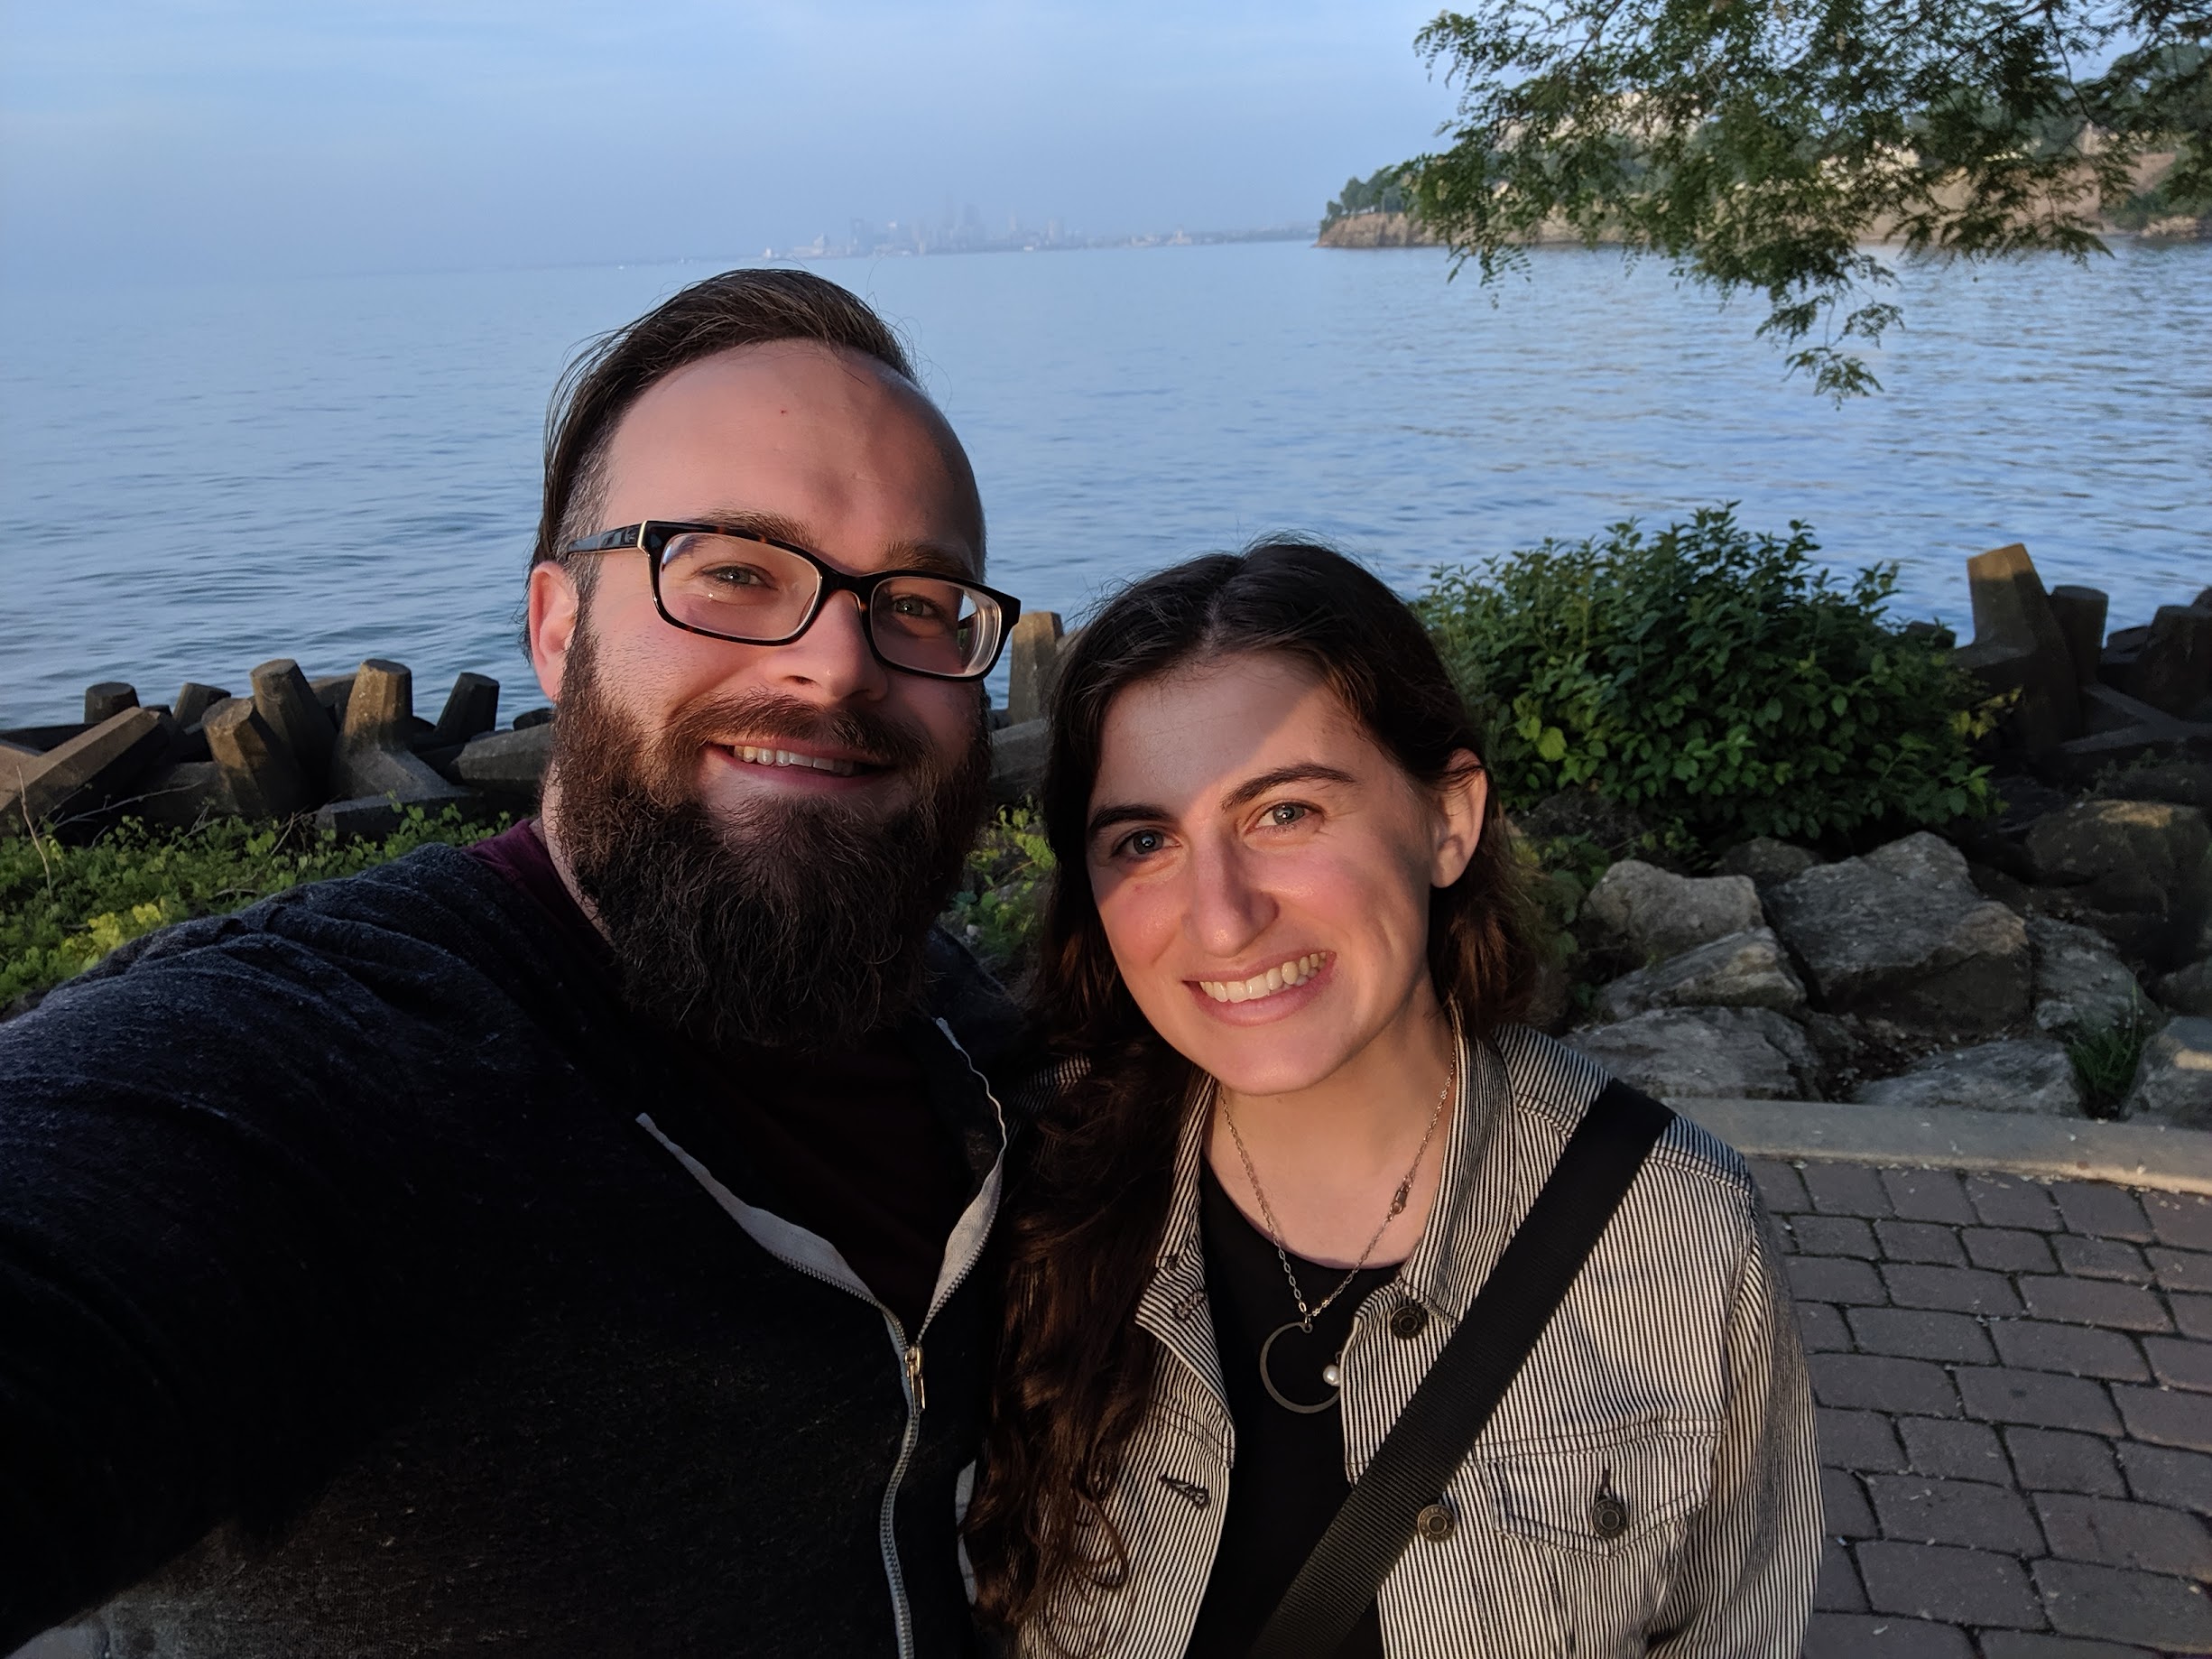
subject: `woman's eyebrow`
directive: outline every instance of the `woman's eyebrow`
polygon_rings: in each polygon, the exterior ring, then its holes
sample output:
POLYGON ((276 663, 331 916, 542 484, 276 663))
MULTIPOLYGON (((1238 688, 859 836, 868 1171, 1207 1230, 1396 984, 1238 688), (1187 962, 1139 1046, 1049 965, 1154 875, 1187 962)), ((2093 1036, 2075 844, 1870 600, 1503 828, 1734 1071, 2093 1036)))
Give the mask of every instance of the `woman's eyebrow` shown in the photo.
POLYGON ((1086 839, 1094 839, 1105 830, 1126 822, 1165 820, 1171 816, 1164 807, 1144 803, 1132 802, 1115 804, 1097 809, 1087 822, 1086 839))
POLYGON ((1291 783, 1314 782, 1356 784, 1357 781, 1353 775, 1337 768, 1316 763, 1306 763, 1280 767, 1248 780, 1223 798, 1223 811, 1232 811, 1247 803, 1271 790, 1291 783))

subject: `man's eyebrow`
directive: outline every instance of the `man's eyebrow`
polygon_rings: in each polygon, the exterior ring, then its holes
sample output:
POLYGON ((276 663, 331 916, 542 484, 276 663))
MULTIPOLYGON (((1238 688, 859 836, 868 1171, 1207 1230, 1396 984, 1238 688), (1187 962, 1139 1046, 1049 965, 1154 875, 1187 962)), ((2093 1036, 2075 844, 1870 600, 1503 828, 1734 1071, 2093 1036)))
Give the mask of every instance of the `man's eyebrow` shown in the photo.
POLYGON ((1233 810, 1247 803, 1271 790, 1291 783, 1314 782, 1356 784, 1356 778, 1340 769, 1317 763, 1304 763, 1282 766, 1248 780, 1223 798, 1223 810, 1233 810))
MULTIPOLYGON (((732 506, 702 514, 696 521, 781 542, 794 544, 820 554, 803 524, 781 514, 732 506)), ((925 542, 900 541, 884 547, 884 569, 909 569, 927 570, 965 580, 976 580, 979 575, 973 560, 941 545, 925 542)))

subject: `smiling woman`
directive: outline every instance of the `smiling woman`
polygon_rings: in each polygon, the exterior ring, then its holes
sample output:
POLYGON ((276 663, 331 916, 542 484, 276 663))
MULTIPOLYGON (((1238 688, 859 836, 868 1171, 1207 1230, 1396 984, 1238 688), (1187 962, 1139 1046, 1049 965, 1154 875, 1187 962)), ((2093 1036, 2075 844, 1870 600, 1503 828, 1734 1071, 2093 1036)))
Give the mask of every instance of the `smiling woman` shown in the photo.
POLYGON ((1772 1235, 1735 1154, 1514 1021, 1534 974, 1517 868, 1466 709, 1406 606, 1367 572, 1323 546, 1280 542, 1193 561, 1128 588, 1091 621, 1060 672, 1043 811, 1059 867, 1042 954, 1043 1013, 1067 1064, 1015 1197, 1013 1280, 994 1427, 968 1529, 986 1610, 1030 1654, 1432 1654, 1489 1643, 1513 1652, 1795 1654, 1809 1604, 1819 1527, 1809 1397, 1772 1235), (1633 1119, 1649 1127, 1577 1240, 1546 1235, 1554 1191, 1589 1196, 1577 1151, 1633 1119), (1497 1391, 1478 1407, 1452 1385, 1472 1354, 1496 1370, 1497 1391), (1400 1515, 1386 1493, 1411 1468, 1439 1471, 1400 1515), (1522 1345, 1500 1335, 1516 1302, 1541 1306, 1522 1345), (1537 1290, 1545 1254, 1568 1263, 1553 1291, 1537 1290))

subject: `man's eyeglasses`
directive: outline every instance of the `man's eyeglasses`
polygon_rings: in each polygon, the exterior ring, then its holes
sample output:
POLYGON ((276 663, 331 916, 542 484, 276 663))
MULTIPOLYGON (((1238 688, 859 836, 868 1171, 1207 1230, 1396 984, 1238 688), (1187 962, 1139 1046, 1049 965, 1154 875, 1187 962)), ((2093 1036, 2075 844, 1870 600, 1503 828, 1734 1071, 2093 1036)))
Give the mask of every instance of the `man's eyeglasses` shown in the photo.
POLYGON ((738 529, 692 522, 645 521, 572 542, 565 551, 572 554, 637 549, 648 552, 656 607, 666 622, 687 631, 742 643, 773 645, 795 642, 814 623, 830 595, 850 591, 859 602, 865 635, 875 656, 886 665, 926 677, 957 681, 977 681, 991 671, 1021 607, 1013 596, 932 570, 895 570, 855 576, 838 570, 804 548, 738 529))

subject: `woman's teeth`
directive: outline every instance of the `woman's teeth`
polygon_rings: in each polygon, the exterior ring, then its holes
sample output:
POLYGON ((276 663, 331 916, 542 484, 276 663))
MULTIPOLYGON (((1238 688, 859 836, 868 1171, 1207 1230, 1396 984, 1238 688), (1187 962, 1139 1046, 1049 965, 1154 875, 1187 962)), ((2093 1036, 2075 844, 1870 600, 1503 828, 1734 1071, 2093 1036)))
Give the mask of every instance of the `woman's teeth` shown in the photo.
POLYGON ((1328 959, 1328 952, 1314 952, 1289 961, 1245 980, 1231 982, 1200 980, 1200 987, 1217 1003, 1238 1003, 1259 1000, 1310 979, 1328 959))
POLYGON ((777 749, 738 745, 732 747, 732 751, 740 760, 751 764, 773 766, 797 766, 810 768, 840 776, 855 776, 860 768, 852 761, 811 755, 777 749))

